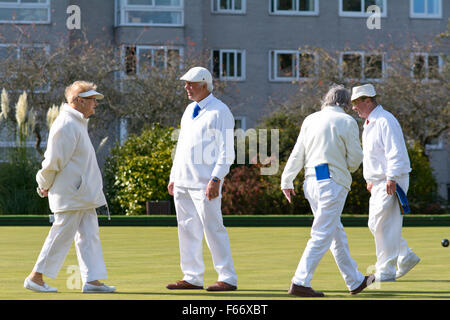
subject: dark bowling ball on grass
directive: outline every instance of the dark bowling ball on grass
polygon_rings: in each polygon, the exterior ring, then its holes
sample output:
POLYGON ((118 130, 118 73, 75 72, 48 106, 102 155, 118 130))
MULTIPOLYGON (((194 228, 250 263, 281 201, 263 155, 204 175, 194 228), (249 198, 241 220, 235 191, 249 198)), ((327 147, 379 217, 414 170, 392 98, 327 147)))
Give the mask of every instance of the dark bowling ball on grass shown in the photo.
POLYGON ((441 242, 442 246, 444 247, 448 247, 449 245, 449 240, 447 239, 443 239, 441 242))

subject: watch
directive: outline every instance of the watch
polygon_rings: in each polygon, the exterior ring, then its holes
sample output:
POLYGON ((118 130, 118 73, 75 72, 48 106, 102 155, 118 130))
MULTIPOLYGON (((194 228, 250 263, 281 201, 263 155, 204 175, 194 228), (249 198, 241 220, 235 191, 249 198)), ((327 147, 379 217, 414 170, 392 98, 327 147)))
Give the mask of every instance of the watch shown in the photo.
POLYGON ((220 182, 221 180, 217 177, 213 176, 213 178, 212 176, 210 180, 214 182, 220 182))

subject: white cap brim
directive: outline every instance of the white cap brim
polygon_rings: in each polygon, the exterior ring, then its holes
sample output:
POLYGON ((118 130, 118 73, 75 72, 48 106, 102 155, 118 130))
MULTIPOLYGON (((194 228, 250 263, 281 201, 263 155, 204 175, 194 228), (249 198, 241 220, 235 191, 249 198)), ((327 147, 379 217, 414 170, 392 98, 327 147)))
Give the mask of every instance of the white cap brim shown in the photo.
POLYGON ((79 93, 78 96, 84 98, 91 97, 95 97, 95 99, 100 100, 104 99, 104 95, 94 90, 90 90, 90 91, 79 93))

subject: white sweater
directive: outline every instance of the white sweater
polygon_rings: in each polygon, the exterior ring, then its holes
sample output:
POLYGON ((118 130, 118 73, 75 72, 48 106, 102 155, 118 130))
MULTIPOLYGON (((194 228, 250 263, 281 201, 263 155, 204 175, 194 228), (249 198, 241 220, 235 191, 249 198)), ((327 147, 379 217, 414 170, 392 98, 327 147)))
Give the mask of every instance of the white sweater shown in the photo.
POLYGON ((281 184, 281 189, 293 189, 293 181, 300 171, 305 167, 305 176, 315 176, 315 166, 326 163, 328 164, 331 178, 337 183, 350 190, 352 180, 351 173, 357 170, 362 161, 363 156, 359 136, 359 129, 355 120, 349 115, 345 113, 341 107, 335 106, 326 106, 320 111, 312 114, 305 118, 301 128, 300 133, 295 146, 289 158, 282 175, 281 184))
POLYGON ((42 164, 42 169, 38 171, 36 178, 39 188, 49 190, 49 202, 50 208, 53 213, 91 209, 106 205, 106 201, 103 191, 103 185, 101 173, 97 161, 95 152, 88 134, 88 121, 80 112, 65 104, 50 129, 47 147, 42 164))
POLYGON ((406 175, 411 171, 410 162, 401 127, 396 118, 389 112, 385 110, 380 104, 370 113, 368 119, 369 123, 365 123, 362 137, 363 143, 364 158, 363 163, 363 173, 366 181, 370 181, 391 180, 395 181, 400 177, 406 175))
POLYGON ((230 167, 233 162, 235 157, 234 150, 234 119, 232 114, 228 107, 221 101, 211 94, 198 103, 201 109, 198 115, 194 120, 192 116, 196 103, 194 102, 188 105, 181 119, 181 127, 173 163, 170 176, 170 182, 174 182, 175 186, 191 188, 205 188, 212 176, 217 177, 223 181, 224 177, 228 174, 230 167))

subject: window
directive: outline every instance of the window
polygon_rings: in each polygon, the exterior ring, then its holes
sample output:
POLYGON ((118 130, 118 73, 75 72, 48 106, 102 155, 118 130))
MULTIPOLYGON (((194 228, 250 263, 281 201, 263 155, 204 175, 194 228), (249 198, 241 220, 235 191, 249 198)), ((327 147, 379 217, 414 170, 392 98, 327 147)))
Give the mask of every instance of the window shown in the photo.
POLYGON ((182 48, 163 46, 124 46, 122 51, 125 71, 125 75, 134 75, 139 74, 141 75, 150 72, 153 68, 157 70, 165 69, 169 67, 182 67, 182 48))
POLYGON ((212 64, 213 76, 221 80, 227 80, 238 81, 245 80, 245 51, 241 50, 212 50, 212 64))
POLYGON ((319 15, 319 0, 270 0, 270 5, 269 9, 271 14, 294 15, 319 15))
POLYGON ((235 130, 240 129, 246 131, 247 127, 246 126, 246 117, 244 116, 236 116, 234 117, 235 121, 235 130))
POLYGON ((412 56, 412 77, 418 80, 434 80, 438 79, 442 68, 442 59, 440 55, 435 54, 421 53, 417 53, 412 56))
POLYGON ((387 0, 339 0, 339 15, 346 17, 365 17, 369 16, 373 14, 372 12, 367 12, 367 10, 370 6, 377 5, 381 10, 381 17, 386 17, 387 13, 387 0))
POLYGON ((212 0, 212 12, 217 13, 223 13, 240 14, 244 14, 246 11, 246 0, 212 0))
POLYGON ((317 62, 316 57, 313 53, 307 52, 302 52, 295 50, 275 50, 270 52, 269 63, 270 74, 269 77, 271 81, 294 81, 302 79, 310 79, 314 77, 316 73, 317 62))
POLYGON ((362 52, 347 52, 341 54, 340 62, 341 66, 341 71, 342 77, 350 79, 373 80, 379 80, 383 78, 384 71, 383 54, 366 54, 362 52))
POLYGON ((116 0, 116 25, 123 26, 146 26, 150 25, 155 26, 183 26, 184 20, 184 0, 116 0))
MULTIPOLYGON (((43 83, 43 85, 32 89, 34 93, 41 93, 48 92, 50 88, 50 84, 46 78, 45 68, 44 64, 48 60, 44 57, 50 53, 50 46, 45 44, 23 44, 19 45, 15 44, 0 44, 0 61, 14 60, 14 70, 12 76, 10 73, 11 81, 12 83, 17 77, 16 71, 20 69, 22 74, 26 73, 26 71, 32 69, 35 76, 38 74, 34 73, 37 65, 44 70, 44 78, 41 74, 38 78, 34 77, 35 82, 43 83)), ((17 88, 17 90, 22 91, 31 89, 28 87, 24 88, 17 88)), ((28 78, 29 81, 32 78, 28 78)))
POLYGON ((8 23, 29 24, 34 23, 43 24, 50 23, 50 0, 0 0, 0 23, 8 23))
POLYGON ((442 0, 410 0, 410 18, 442 18, 442 0))

